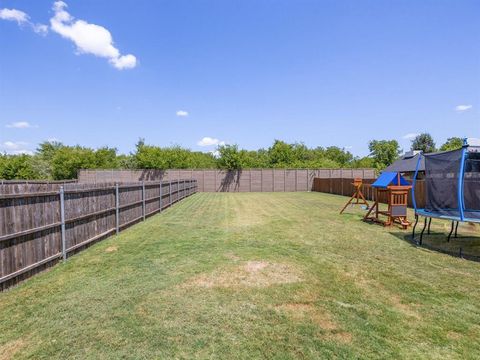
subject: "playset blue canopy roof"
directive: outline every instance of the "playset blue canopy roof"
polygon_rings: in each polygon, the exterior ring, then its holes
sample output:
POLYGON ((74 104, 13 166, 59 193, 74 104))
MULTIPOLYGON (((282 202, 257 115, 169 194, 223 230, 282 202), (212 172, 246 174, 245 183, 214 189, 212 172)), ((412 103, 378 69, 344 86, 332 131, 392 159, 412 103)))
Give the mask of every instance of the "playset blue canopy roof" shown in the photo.
POLYGON ((421 155, 425 160, 425 208, 418 208, 415 199, 416 180, 418 172, 418 167, 415 174, 412 191, 412 197, 416 213, 423 216, 441 218, 457 221, 480 222, 480 141, 476 140, 465 139, 462 149, 421 155))
POLYGON ((391 185, 405 185, 406 186, 410 185, 411 184, 400 175, 396 172, 382 172, 380 176, 377 179, 371 186, 377 188, 384 188, 384 189, 391 185), (400 180, 400 184, 399 183, 399 178, 400 180))

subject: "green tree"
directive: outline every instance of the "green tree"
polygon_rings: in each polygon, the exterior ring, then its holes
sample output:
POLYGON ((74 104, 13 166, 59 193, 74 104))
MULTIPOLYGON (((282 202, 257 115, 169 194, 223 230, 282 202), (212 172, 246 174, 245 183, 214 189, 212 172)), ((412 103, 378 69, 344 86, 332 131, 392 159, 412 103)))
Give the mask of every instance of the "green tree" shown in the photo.
POLYGON ((292 145, 280 140, 275 140, 273 145, 268 149, 268 154, 271 167, 288 167, 288 165, 293 163, 295 155, 294 152, 293 145, 292 145))
POLYGON ((96 168, 96 161, 94 152, 92 149, 84 148, 80 146, 68 147, 65 146, 56 151, 51 163, 53 178, 57 180, 72 179, 76 178, 79 169, 92 169, 96 168))
POLYGON ((33 159, 33 165, 36 170, 40 175, 41 179, 53 179, 52 160, 56 152, 64 146, 61 142, 53 141, 46 141, 39 144, 36 150, 36 153, 33 159))
POLYGON ((32 156, 24 154, 19 155, 0 155, 0 178, 3 179, 10 180, 23 179, 28 180, 28 179, 32 180, 41 178, 39 173, 36 170, 33 165, 32 156))
POLYGON ((431 135, 427 133, 423 133, 418 135, 412 140, 411 151, 419 150, 423 152, 424 153, 428 153, 435 152, 436 150, 435 143, 431 135))
POLYGON ((348 166, 353 159, 353 155, 349 152, 344 149, 340 148, 336 146, 331 146, 326 148, 325 153, 325 157, 337 163, 341 166, 343 167, 348 166))
POLYGON ((142 139, 136 144, 136 151, 133 157, 132 162, 136 168, 143 169, 183 169, 206 168, 216 168, 216 161, 214 157, 211 153, 196 152, 176 146, 162 148, 157 146, 146 145, 142 139))
POLYGON ((136 169, 137 165, 135 160, 135 156, 131 154, 127 155, 125 154, 121 154, 117 156, 117 160, 118 168, 123 169, 136 169))
POLYGON ((37 148, 36 150, 36 154, 43 159, 47 161, 51 161, 53 158, 56 152, 64 146, 61 142, 55 141, 45 141, 41 143, 40 143, 37 148))
POLYGON ((95 168, 108 169, 114 169, 118 167, 117 150, 118 149, 106 147, 102 147, 94 151, 95 168))
POLYGON ((399 156, 401 152, 398 142, 395 140, 372 140, 369 144, 370 156, 372 157, 374 166, 378 169, 382 169, 388 166, 394 162, 399 156))
POLYGON ((352 163, 352 167, 355 168, 371 168, 375 167, 375 160, 371 157, 365 156, 367 157, 359 157, 354 159, 352 163))
POLYGON ((261 150, 255 151, 241 150, 240 153, 241 163, 244 168, 266 168, 270 167, 270 165, 267 151, 263 149, 259 149, 261 150))
POLYGON ((440 147, 440 151, 447 151, 461 149, 463 145, 463 139, 462 139, 458 137, 450 137, 452 138, 448 138, 446 142, 440 147))
POLYGON ((229 170, 237 170, 243 168, 242 157, 237 145, 223 145, 218 147, 217 152, 218 150, 218 158, 217 160, 219 168, 229 170))

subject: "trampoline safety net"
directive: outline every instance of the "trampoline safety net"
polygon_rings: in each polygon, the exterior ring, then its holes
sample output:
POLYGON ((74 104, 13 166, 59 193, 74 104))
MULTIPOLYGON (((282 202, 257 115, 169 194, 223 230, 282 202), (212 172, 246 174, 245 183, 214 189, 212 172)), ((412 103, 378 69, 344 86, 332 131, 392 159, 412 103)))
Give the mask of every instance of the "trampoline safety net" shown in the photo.
POLYGON ((440 215, 452 217, 461 217, 460 206, 462 206, 464 219, 480 220, 480 155, 479 148, 473 148, 471 147, 466 150, 463 170, 463 174, 461 173, 462 167, 462 157, 464 149, 439 153, 425 154, 425 167, 426 197, 425 210, 440 215))

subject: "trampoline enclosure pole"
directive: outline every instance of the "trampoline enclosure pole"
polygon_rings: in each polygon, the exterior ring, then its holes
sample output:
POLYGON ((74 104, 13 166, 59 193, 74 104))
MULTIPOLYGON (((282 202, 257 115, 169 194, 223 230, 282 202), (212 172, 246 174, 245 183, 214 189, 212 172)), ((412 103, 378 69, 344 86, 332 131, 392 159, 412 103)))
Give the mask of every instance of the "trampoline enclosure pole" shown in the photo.
POLYGON ((416 214, 417 206, 415 196, 415 189, 417 177, 421 160, 422 156, 422 153, 420 153, 419 156, 416 166, 411 192, 412 196, 412 201, 416 214))
POLYGON ((463 146, 462 151, 460 167, 458 179, 458 204, 460 217, 461 221, 464 221, 464 204, 463 197, 464 177, 465 163, 467 151, 467 147, 463 146))

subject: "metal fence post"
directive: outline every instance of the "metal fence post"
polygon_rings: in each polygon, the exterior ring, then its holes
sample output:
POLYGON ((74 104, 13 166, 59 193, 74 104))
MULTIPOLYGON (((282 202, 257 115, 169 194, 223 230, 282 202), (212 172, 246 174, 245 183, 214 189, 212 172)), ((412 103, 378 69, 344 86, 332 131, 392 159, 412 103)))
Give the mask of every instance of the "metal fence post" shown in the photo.
POLYGON ((142 182, 142 211, 143 221, 145 221, 146 215, 146 209, 145 192, 145 182, 142 182))
POLYGON ((117 182, 115 185, 115 190, 116 216, 116 233, 118 236, 119 232, 119 200, 120 202, 119 195, 119 186, 117 182))
POLYGON ((159 212, 163 211, 162 210, 162 202, 163 198, 162 185, 163 185, 161 180, 160 182, 159 191, 160 200, 159 198, 159 212))
POLYGON ((62 186, 61 185, 59 194, 60 196, 60 205, 61 225, 61 239, 62 253, 63 261, 67 259, 66 242, 66 238, 65 217, 65 206, 64 191, 64 187, 62 186))

